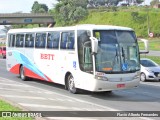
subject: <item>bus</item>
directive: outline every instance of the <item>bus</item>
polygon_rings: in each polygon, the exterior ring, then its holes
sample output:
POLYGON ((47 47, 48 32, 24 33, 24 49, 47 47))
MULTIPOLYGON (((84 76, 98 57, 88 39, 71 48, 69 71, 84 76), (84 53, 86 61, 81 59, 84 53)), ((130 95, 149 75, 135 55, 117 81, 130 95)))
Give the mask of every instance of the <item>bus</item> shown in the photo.
POLYGON ((26 80, 29 78, 33 78, 46 81, 64 85, 66 89, 72 93, 77 93, 81 89, 95 92, 108 91, 133 88, 138 86, 140 81, 139 74, 140 76, 140 60, 139 49, 137 39, 134 30, 130 28, 117 26, 101 25, 88 25, 80 25, 64 27, 46 28, 19 29, 12 29, 8 31, 6 47, 7 51, 6 57, 7 55, 6 64, 7 70, 15 74, 18 74, 22 80, 26 80))

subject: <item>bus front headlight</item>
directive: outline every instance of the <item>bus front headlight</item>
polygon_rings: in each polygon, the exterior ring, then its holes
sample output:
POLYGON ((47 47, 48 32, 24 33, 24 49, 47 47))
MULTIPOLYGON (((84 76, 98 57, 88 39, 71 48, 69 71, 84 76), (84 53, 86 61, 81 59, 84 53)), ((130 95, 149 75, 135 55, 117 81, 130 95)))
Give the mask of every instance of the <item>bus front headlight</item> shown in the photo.
POLYGON ((104 76, 97 76, 96 74, 95 79, 99 80, 108 81, 108 78, 104 76))

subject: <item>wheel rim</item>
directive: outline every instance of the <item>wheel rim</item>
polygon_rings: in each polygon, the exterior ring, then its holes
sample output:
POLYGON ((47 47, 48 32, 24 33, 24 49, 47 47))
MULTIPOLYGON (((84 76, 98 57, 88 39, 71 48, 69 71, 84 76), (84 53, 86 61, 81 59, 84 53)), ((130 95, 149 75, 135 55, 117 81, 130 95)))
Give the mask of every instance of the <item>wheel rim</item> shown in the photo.
POLYGON ((74 80, 73 76, 70 76, 68 82, 69 90, 73 91, 74 89, 75 91, 75 87, 74 80))
POLYGON ((145 81, 146 77, 145 74, 141 74, 141 81, 145 81))
POLYGON ((23 81, 25 77, 24 74, 24 70, 22 65, 20 72, 20 76, 23 81))

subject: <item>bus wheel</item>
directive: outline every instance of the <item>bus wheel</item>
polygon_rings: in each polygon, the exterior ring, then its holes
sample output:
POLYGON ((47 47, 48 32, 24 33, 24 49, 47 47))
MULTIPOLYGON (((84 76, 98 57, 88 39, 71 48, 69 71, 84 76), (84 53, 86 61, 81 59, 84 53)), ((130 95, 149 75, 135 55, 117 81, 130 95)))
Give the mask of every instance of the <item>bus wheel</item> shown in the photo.
POLYGON ((67 85, 68 89, 71 93, 76 94, 77 92, 77 88, 75 86, 74 79, 71 73, 70 75, 68 75, 67 81, 67 85))
POLYGON ((23 65, 20 67, 20 76, 21 80, 25 81, 26 79, 27 81, 27 76, 26 78, 25 73, 23 65))
POLYGON ((4 60, 5 57, 2 53, 2 57, 4 60))

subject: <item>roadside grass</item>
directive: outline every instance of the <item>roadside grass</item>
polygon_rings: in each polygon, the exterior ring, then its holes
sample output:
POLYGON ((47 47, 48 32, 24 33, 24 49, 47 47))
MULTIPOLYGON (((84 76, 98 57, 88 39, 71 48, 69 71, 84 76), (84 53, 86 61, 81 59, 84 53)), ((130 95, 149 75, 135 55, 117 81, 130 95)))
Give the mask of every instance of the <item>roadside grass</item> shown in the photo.
MULTIPOLYGON (((0 100, 0 113, 4 111, 22 111, 17 107, 15 107, 2 100, 0 100)), ((17 117, 0 117, 0 120, 33 120, 33 118, 29 118, 17 117)))
MULTIPOLYGON (((149 50, 158 51, 160 51, 160 40, 149 40, 149 50)), ((141 50, 144 50, 144 43, 142 42, 138 42, 139 46, 140 51, 141 50)))
POLYGON ((0 44, 0 46, 5 46, 5 44, 0 44))
POLYGON ((160 56, 152 56, 144 55, 139 56, 142 58, 147 58, 152 60, 158 64, 160 65, 160 56))

